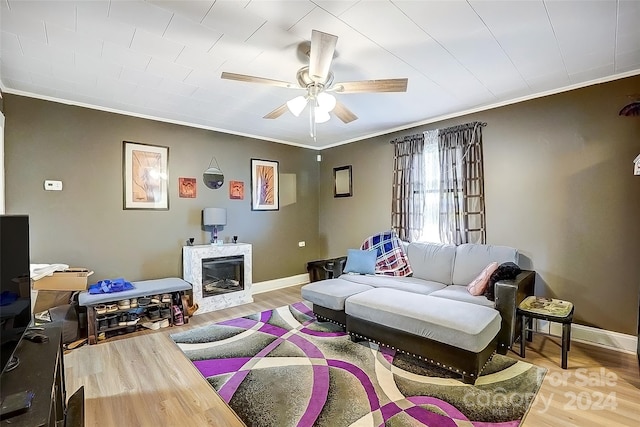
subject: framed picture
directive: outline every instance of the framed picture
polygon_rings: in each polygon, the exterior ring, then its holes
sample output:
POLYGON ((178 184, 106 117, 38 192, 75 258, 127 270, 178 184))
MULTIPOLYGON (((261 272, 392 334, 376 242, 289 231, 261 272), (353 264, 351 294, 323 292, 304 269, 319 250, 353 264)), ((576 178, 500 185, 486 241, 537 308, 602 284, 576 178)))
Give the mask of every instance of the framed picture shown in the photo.
POLYGON ((341 197, 350 197, 353 195, 352 188, 352 165, 338 167, 333 169, 334 181, 334 198, 341 197))
POLYGON ((196 188, 197 190, 196 178, 191 178, 179 177, 179 198, 196 198, 196 188))
POLYGON ((169 210, 168 189, 168 160, 169 148, 160 146, 123 141, 123 209, 140 209, 169 210))
POLYGON ((229 184, 229 195, 230 199, 243 200, 244 198, 244 182, 242 181, 230 181, 229 184))
POLYGON ((279 165, 278 161, 273 161, 257 159, 251 159, 251 210, 279 210, 279 165))

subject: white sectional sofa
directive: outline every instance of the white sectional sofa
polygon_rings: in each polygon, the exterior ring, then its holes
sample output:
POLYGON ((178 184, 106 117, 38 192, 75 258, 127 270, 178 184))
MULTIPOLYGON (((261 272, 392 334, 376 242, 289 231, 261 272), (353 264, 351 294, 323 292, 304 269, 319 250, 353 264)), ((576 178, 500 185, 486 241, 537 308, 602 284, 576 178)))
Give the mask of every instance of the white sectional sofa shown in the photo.
POLYGON ((504 246, 472 244, 450 245, 431 243, 409 243, 405 250, 414 275, 408 277, 344 274, 337 278, 314 282, 302 287, 302 297, 313 303, 313 310, 319 318, 342 324, 353 339, 368 339, 406 352, 461 374, 464 381, 473 383, 495 351, 505 354, 518 336, 516 308, 523 299, 534 292, 535 272, 523 270, 514 280, 502 280, 495 283, 495 302, 483 296, 472 296, 466 288, 490 262, 518 264, 519 256, 517 249, 504 246))

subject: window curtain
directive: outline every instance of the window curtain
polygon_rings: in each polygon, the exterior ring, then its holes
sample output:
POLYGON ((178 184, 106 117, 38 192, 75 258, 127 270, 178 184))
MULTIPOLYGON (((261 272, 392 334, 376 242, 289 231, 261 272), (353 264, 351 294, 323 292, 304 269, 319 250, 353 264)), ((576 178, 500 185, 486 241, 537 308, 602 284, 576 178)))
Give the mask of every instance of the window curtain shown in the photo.
POLYGON ((392 228, 402 241, 414 241, 418 239, 422 230, 424 222, 424 214, 425 196, 424 192, 425 174, 425 164, 423 156, 424 146, 424 134, 416 134, 390 141, 394 146, 394 165, 392 199, 392 228))
POLYGON ((482 147, 482 127, 486 124, 478 122, 474 122, 439 130, 439 151, 441 175, 440 190, 440 219, 439 224, 440 240, 444 243, 448 243, 457 245, 465 243, 486 243, 486 236, 482 147))

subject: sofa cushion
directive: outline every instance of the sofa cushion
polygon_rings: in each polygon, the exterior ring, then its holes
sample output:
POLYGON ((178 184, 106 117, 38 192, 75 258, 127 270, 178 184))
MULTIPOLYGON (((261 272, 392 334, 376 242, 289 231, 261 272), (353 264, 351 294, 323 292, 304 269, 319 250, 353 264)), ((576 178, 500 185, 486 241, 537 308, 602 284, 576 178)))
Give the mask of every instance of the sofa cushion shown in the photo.
POLYGON ((355 283, 365 284, 374 287, 383 287, 403 290, 420 294, 428 294, 434 291, 445 288, 446 285, 436 282, 410 277, 393 277, 376 275, 374 276, 368 276, 345 274, 340 276, 341 279, 355 283))
POLYGON ((435 291, 429 295, 434 297, 443 298, 480 305, 494 308, 494 302, 485 297, 484 295, 476 296, 470 294, 465 285, 451 285, 439 290, 435 291))
POLYGON ((456 249, 455 260, 453 268, 452 283, 456 285, 467 285, 488 265, 492 262, 497 262, 500 264, 507 262, 513 262, 517 264, 518 260, 518 251, 513 248, 504 246, 477 244, 461 244, 456 249))
POLYGON ((301 288, 301 294, 302 298, 320 306, 334 310, 344 310, 345 306, 345 299, 350 296, 364 291, 373 289, 373 287, 367 285, 349 282, 339 278, 324 280, 307 284, 301 288))
MULTIPOLYGON (((452 283, 452 275, 456 253, 456 246, 452 245, 436 243, 426 243, 412 242, 407 247, 407 255, 413 270, 413 277, 442 283, 447 285, 452 283)), ((473 278, 472 278, 465 283, 469 283, 473 278)))
POLYGON ((478 305, 391 289, 385 288, 377 288, 348 297, 345 303, 345 310, 348 315, 427 338, 474 352, 480 352, 493 340, 500 330, 501 319, 497 310, 478 305))
POLYGON ((345 264, 344 273, 370 274, 374 274, 377 256, 376 251, 352 249, 348 249, 346 265, 345 264))

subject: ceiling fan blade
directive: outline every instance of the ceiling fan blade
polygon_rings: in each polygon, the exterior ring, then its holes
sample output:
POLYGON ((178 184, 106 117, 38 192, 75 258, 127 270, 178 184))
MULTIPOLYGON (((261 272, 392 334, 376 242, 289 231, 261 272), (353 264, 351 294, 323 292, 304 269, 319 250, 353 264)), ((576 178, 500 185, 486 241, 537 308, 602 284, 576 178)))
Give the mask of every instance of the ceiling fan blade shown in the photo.
POLYGON ((408 81, 407 77, 402 79, 392 79, 370 80, 347 82, 342 82, 334 84, 332 91, 339 93, 352 93, 375 92, 406 92, 408 81))
POLYGON ((334 55, 338 37, 330 34, 321 32, 316 30, 312 30, 311 45, 310 52, 309 75, 314 82, 323 84, 326 82, 331 64, 334 55))
POLYGON ((268 119, 275 119, 279 117, 285 113, 288 109, 287 105, 286 103, 278 107, 264 116, 263 118, 268 119))
POLYGON ((359 118, 352 112, 343 104, 337 100, 335 107, 332 112, 343 122, 346 124, 359 118))
POLYGON ((239 81, 244 82, 265 84, 273 86, 283 87, 288 88, 299 88, 298 84, 283 81, 253 76, 226 72, 222 72, 221 77, 222 79, 226 79, 239 81))

